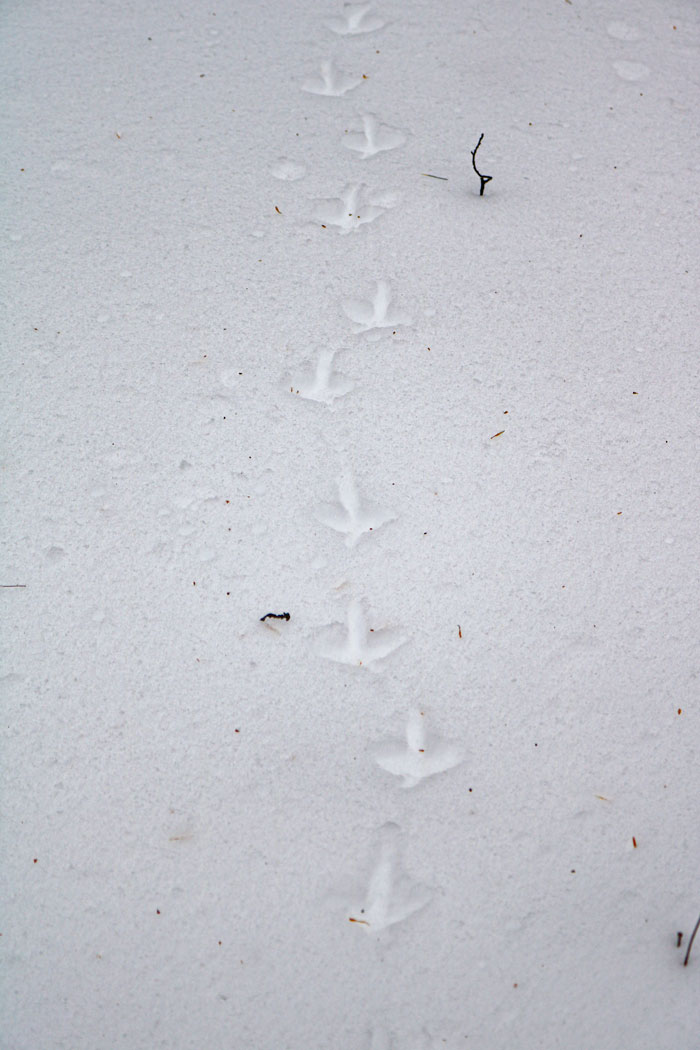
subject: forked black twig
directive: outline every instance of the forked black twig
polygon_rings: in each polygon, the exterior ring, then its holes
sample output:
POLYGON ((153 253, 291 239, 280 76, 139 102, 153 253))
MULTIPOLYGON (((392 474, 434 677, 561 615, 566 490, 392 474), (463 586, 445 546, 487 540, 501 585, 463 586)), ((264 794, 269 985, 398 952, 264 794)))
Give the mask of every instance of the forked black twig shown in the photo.
POLYGON ((481 180, 480 192, 480 196, 483 196, 485 187, 488 181, 491 181, 492 176, 488 175, 484 175, 479 172, 476 166, 475 160, 476 154, 483 139, 485 133, 482 133, 475 148, 471 151, 473 167, 475 172, 481 180))

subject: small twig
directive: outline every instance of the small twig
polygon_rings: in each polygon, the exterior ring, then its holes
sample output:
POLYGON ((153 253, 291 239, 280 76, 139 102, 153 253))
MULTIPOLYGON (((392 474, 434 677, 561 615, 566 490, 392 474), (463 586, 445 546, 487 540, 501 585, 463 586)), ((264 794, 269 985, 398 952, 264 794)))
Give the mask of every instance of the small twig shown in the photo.
POLYGON ((4 589, 21 588, 26 588, 26 585, 20 584, 16 584, 12 585, 0 585, 0 588, 4 589))
POLYGON ((491 181, 492 176, 488 175, 482 175, 477 169, 475 161, 476 154, 483 139, 485 133, 482 133, 475 148, 471 151, 473 167, 475 172, 479 177, 481 181, 480 192, 480 196, 483 196, 485 187, 488 181, 491 181))
POLYGON ((678 931, 677 934, 677 943, 675 947, 680 948, 682 944, 683 935, 683 931, 678 931))
POLYGON ((282 619, 288 621, 290 620, 290 612, 277 613, 269 612, 260 618, 260 622, 264 622, 269 618, 282 619))
POLYGON ((420 174, 424 177, 429 177, 442 180, 443 181, 449 181, 447 177, 438 176, 433 174, 426 173, 422 173, 420 174))
POLYGON ((700 927, 700 916, 699 916, 692 933, 689 941, 683 965, 686 966, 688 965, 690 953, 693 943, 695 937, 700 927))

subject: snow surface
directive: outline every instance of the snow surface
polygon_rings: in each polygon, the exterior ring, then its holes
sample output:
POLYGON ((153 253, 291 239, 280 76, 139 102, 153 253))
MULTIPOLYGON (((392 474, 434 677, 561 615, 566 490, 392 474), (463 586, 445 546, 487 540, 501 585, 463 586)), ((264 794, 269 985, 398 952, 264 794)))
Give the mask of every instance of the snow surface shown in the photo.
POLYGON ((5 340, 3 631, 4 916, 0 933, 8 1050, 232 1050, 695 1050, 700 1044, 700 944, 684 969, 681 957, 700 908, 699 733, 698 259, 700 20, 690 0, 384 0, 346 7, 336 0, 8 1, 3 5, 5 340), (492 177, 482 198, 469 155, 483 131, 477 166, 492 177))

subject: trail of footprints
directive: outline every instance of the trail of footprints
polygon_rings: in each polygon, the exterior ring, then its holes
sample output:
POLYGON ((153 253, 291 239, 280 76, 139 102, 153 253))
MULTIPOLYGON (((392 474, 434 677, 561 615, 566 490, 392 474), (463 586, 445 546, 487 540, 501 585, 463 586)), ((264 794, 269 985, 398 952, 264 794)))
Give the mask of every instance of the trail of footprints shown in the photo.
MULTIPOLYGON (((401 864, 401 829, 390 821, 377 830, 365 886, 354 899, 345 902, 345 920, 353 927, 374 936, 414 916, 430 904, 432 890, 410 878, 401 864)), ((403 789, 414 788, 427 778, 446 772, 463 762, 464 753, 458 746, 431 733, 422 709, 408 712, 404 738, 377 743, 373 757, 383 776, 396 778, 403 789)), ((353 596, 347 604, 344 623, 331 624, 320 633, 317 651, 321 658, 363 671, 380 672, 385 661, 401 650, 409 638, 400 628, 373 626, 372 616, 363 603, 353 596)), ((352 470, 347 463, 336 481, 337 500, 316 505, 315 519, 343 538, 347 549, 370 542, 373 534, 397 518, 390 507, 367 501, 358 489, 352 470)), ((346 235, 359 233, 363 226, 380 218, 397 203, 393 195, 373 193, 362 181, 349 184, 336 196, 317 201, 313 217, 323 227, 346 235)), ((377 279, 367 299, 347 298, 339 304, 356 337, 372 343, 382 338, 383 332, 412 324, 412 318, 395 302, 389 281, 377 279)), ((305 368, 287 378, 289 394, 330 407, 353 391, 354 383, 335 367, 338 349, 323 347, 308 361, 305 368)), ((361 117, 361 128, 353 127, 340 141, 363 162, 401 146, 407 141, 405 132, 382 123, 376 115, 368 113, 361 117)), ((301 83, 301 91, 311 95, 341 98, 360 87, 364 78, 340 70, 330 58, 321 64, 320 75, 310 76, 301 83)), ((368 3, 345 4, 340 15, 326 20, 325 27, 341 38, 376 32, 387 24, 368 3)), ((269 171, 275 178, 291 181, 303 177, 305 167, 281 157, 269 171)), ((371 1046, 390 1046, 375 1027, 371 1046)))
MULTIPOLYGON (((345 918, 354 928, 375 936, 407 920, 429 906, 432 894, 430 888, 412 880, 401 864, 401 828, 389 821, 376 830, 366 882, 351 901, 344 900, 345 918)), ((408 711, 403 738, 377 742, 372 755, 379 769, 404 789, 413 789, 427 779, 455 768, 465 760, 463 748, 434 734, 422 709, 408 711)), ((363 671, 380 672, 385 661, 401 650, 409 638, 397 627, 371 627, 372 617, 358 598, 348 601, 344 623, 331 624, 320 633, 317 652, 321 658, 363 671)), ((343 538, 347 549, 370 541, 373 534, 397 518, 389 507, 368 502, 359 491, 351 469, 346 465, 337 481, 337 500, 316 505, 315 519, 343 538)), ((361 233, 363 227, 380 219, 398 203, 393 193, 376 193, 362 181, 352 181, 336 194, 316 201, 312 218, 325 229, 344 235, 361 233)), ((373 343, 388 331, 413 324, 410 316, 395 302, 390 282, 377 278, 367 298, 346 298, 340 305, 354 336, 373 343)), ((332 408, 354 390, 354 382, 336 368, 336 356, 343 348, 322 347, 299 372, 287 377, 288 392, 296 397, 332 408)), ((357 125, 350 124, 338 141, 362 163, 405 145, 407 133, 382 122, 377 115, 365 111, 357 125)), ((300 91, 313 96, 341 99, 363 87, 367 77, 342 69, 330 58, 321 63, 319 72, 302 80, 300 91)), ((363 36, 381 30, 388 23, 374 11, 372 3, 345 3, 340 14, 325 20, 324 27, 339 38, 363 36)), ((268 169, 275 179, 294 182, 306 175, 306 165, 281 157, 268 169)), ((607 34, 623 48, 633 46, 643 35, 635 27, 618 20, 607 25, 607 34)), ((649 68, 629 56, 611 63, 622 80, 639 81, 649 76, 649 68)), ((386 1028, 372 1027, 369 1043, 374 1050, 389 1050, 394 1045, 386 1028)))

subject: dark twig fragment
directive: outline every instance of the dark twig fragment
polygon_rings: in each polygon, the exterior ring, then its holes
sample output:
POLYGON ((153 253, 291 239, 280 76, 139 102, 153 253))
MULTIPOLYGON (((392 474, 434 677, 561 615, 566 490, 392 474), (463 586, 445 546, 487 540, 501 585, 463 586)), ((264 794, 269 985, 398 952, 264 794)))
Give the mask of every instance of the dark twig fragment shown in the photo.
POLYGON ((699 916, 692 933, 689 941, 683 965, 686 966, 688 965, 690 953, 693 943, 695 937, 700 927, 700 916, 699 916))
POLYGON ((269 612, 260 618, 260 622, 265 622, 268 618, 281 619, 288 621, 290 620, 290 612, 277 613, 269 612))
POLYGON ((484 188, 488 181, 491 181, 492 176, 488 175, 484 175, 479 172, 476 166, 475 160, 476 154, 483 139, 485 133, 482 133, 475 148, 471 151, 473 167, 475 172, 481 180, 480 192, 480 196, 484 196, 484 188))
POLYGON ((444 177, 432 174, 426 173, 420 173, 425 177, 429 177, 442 180, 443 181, 449 181, 448 177, 444 177))

